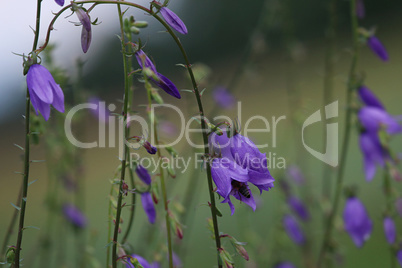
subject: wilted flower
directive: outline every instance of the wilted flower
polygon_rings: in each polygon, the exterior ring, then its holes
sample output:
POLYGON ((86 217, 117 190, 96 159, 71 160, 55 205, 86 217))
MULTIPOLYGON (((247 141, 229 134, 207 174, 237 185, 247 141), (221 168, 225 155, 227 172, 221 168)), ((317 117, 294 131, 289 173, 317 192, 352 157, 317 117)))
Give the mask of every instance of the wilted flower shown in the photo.
POLYGON ((233 107, 236 101, 236 98, 224 87, 218 87, 214 89, 213 94, 214 101, 221 107, 225 109, 228 109, 233 107))
POLYGON ((283 217, 283 222, 282 220, 283 226, 284 228, 289 237, 297 244, 300 245, 304 243, 305 242, 305 238, 303 233, 296 219, 291 215, 288 215, 288 214, 283 217))
POLYGON ((167 93, 172 96, 179 99, 181 98, 181 96, 177 88, 168 78, 157 72, 156 68, 152 61, 149 58, 142 50, 138 50, 135 54, 137 61, 141 68, 148 68, 157 76, 158 80, 155 80, 155 79, 151 77, 150 79, 162 89, 167 93))
POLYGON ((387 52, 385 48, 378 38, 375 36, 373 35, 367 38, 367 44, 370 48, 380 59, 384 61, 388 61, 389 57, 387 52))
POLYGON ((148 170, 141 165, 137 165, 136 169, 135 171, 137 175, 145 184, 150 185, 152 181, 151 179, 151 175, 149 174, 148 170))
POLYGON ((96 108, 97 109, 92 109, 90 110, 92 114, 96 117, 103 123, 107 123, 109 120, 110 113, 108 109, 105 106, 105 102, 104 102, 99 98, 95 96, 91 96, 88 100, 89 103, 97 105, 96 108))
POLYGON ((382 110, 385 110, 384 106, 374 93, 367 87, 363 85, 361 85, 358 90, 358 94, 359 96, 361 101, 367 106, 371 107, 375 107, 382 110))
POLYGON ((395 242, 396 238, 396 229, 394 221, 389 217, 385 217, 383 221, 384 232, 385 234, 386 239, 389 244, 393 244, 395 242))
POLYGON ((283 262, 281 262, 275 265, 274 268, 295 268, 295 267, 291 262, 285 261, 283 262))
POLYGON ((363 19, 365 16, 365 8, 363 0, 357 0, 356 3, 356 14, 359 19, 363 19))
POLYGON ((160 10, 160 12, 162 16, 169 25, 178 32, 182 34, 187 34, 188 32, 186 27, 182 20, 172 11, 166 7, 161 7, 160 10))
POLYGON ((73 3, 73 9, 83 27, 82 26, 81 39, 81 44, 83 52, 85 53, 88 51, 91 41, 92 37, 91 24, 90 18, 87 12, 83 9, 77 5, 73 3))
POLYGON ((288 198, 287 202, 290 207, 300 218, 301 219, 305 221, 309 219, 310 217, 310 215, 307 209, 301 200, 294 196, 292 196, 288 198))
POLYGON ((86 226, 87 222, 87 220, 85 216, 77 207, 72 204, 65 204, 63 207, 63 211, 64 215, 68 221, 72 223, 75 226, 79 228, 83 228, 86 226))
POLYGON ((64 4, 64 0, 55 0, 55 1, 58 5, 63 6, 64 4))
POLYGON ((49 118, 50 114, 50 105, 53 105, 54 108, 60 112, 64 113, 64 96, 63 92, 61 88, 55 81, 50 73, 44 66, 37 64, 33 64, 29 69, 27 75, 27 88, 28 86, 31 101, 37 115, 38 113, 38 109, 47 122, 49 118))
POLYGON ((343 218, 345 230, 348 232, 356 246, 360 248, 369 238, 371 234, 372 230, 373 224, 364 206, 358 198, 354 197, 351 197, 347 199, 343 213, 343 218))
POLYGON ((151 193, 147 192, 141 194, 141 199, 142 205, 144 210, 147 215, 149 222, 153 224, 154 222, 155 224, 156 216, 156 212, 154 204, 152 198, 151 193))

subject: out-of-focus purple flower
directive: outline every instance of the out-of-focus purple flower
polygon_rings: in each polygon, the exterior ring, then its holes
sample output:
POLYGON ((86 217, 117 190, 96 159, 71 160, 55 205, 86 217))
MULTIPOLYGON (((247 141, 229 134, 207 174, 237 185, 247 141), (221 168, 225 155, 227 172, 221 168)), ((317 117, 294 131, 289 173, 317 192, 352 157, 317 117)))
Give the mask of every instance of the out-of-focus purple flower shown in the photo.
POLYGON ((63 6, 64 4, 64 0, 55 0, 55 1, 58 5, 63 6))
POLYGON ((218 87, 214 89, 213 94, 214 101, 221 107, 225 109, 229 109, 233 107, 234 106, 236 102, 236 98, 224 87, 218 87))
POLYGON ((141 165, 137 165, 136 169, 135 171, 138 176, 145 184, 150 185, 152 181, 151 179, 151 175, 149 174, 148 170, 141 165))
POLYGON ((310 220, 310 215, 307 209, 301 200, 294 196, 292 196, 288 198, 287 202, 290 207, 302 220, 307 221, 309 218, 310 220))
POLYGON ((186 27, 182 20, 172 11, 166 7, 161 7, 160 10, 160 12, 165 21, 170 25, 173 29, 182 34, 187 34, 188 32, 186 27))
POLYGON ((63 205, 63 213, 66 219, 70 222, 75 226, 79 228, 85 228, 86 224, 87 224, 87 220, 85 216, 77 207, 72 204, 67 204, 63 205))
POLYGON ((305 181, 305 178, 299 167, 295 165, 291 165, 287 170, 287 172, 288 176, 292 178, 298 185, 302 185, 305 181))
POLYGON ((168 121, 163 121, 159 123, 159 128, 162 132, 168 136, 174 136, 178 134, 178 130, 175 124, 172 123, 168 121))
POLYGON ((396 210, 401 218, 402 216, 402 198, 398 198, 395 203, 396 210))
POLYGON ((377 135, 369 132, 362 132, 360 135, 360 139, 359 141, 364 160, 364 168, 365 176, 367 181, 371 181, 375 175, 377 169, 377 165, 384 167, 386 161, 389 157, 388 153, 384 149, 381 144, 377 135))
POLYGON ((402 249, 398 250, 398 251, 396 255, 399 265, 402 267, 402 249))
POLYGON ((211 174, 215 184, 217 187, 217 193, 225 199, 221 203, 228 203, 231 210, 231 215, 233 215, 235 209, 230 199, 230 195, 243 202, 250 206, 254 211, 256 207, 255 201, 247 184, 247 182, 249 179, 247 170, 243 168, 227 158, 214 158, 211 163, 211 174))
POLYGON ((53 105, 54 108, 60 112, 64 113, 64 96, 63 92, 61 88, 55 81, 51 74, 44 66, 37 64, 33 64, 29 69, 27 75, 27 86, 29 91, 31 102, 37 115, 38 115, 38 109, 47 122, 49 118, 50 114, 50 105, 53 105))
POLYGON ((96 117, 98 118, 100 122, 105 123, 107 123, 109 120, 110 113, 108 109, 106 108, 105 103, 104 101, 103 101, 99 98, 95 96, 91 96, 88 100, 88 103, 97 105, 96 109, 91 109, 91 113, 96 117))
POLYGON ((180 257, 174 252, 172 252, 173 266, 176 268, 180 268, 182 267, 182 263, 180 257))
POLYGON ((347 199, 343 213, 343 218, 345 230, 348 232, 353 241, 357 247, 361 248, 371 235, 373 224, 367 213, 366 209, 359 199, 355 197, 351 197, 347 199))
POLYGON ((396 134, 402 132, 402 127, 396 119, 384 110, 374 107, 364 107, 359 110, 358 115, 359 120, 362 125, 367 131, 372 132, 377 132, 382 129, 385 129, 389 135, 396 134))
MULTIPOLYGON (((153 268, 146 259, 139 255, 134 254, 130 257, 137 259, 139 264, 145 268, 153 268)), ((126 262, 126 268, 137 268, 132 264, 130 259, 127 259, 126 262)))
POLYGON ((365 16, 365 8, 363 0, 357 0, 356 3, 356 14, 359 19, 363 19, 365 16))
POLYGON ((384 61, 388 61, 389 59, 388 53, 387 52, 384 46, 376 36, 372 35, 367 40, 367 44, 370 48, 380 59, 384 61))
POLYGON ((384 232, 386 239, 389 244, 393 244, 395 242, 396 238, 396 229, 395 224, 392 218, 388 217, 385 217, 383 221, 384 232))
POLYGON ((138 50, 135 54, 137 61, 141 68, 147 67, 148 68, 152 70, 158 78, 158 81, 151 77, 150 79, 156 84, 167 93, 172 96, 179 99, 181 98, 181 96, 177 88, 173 83, 173 82, 163 75, 157 72, 156 68, 152 61, 149 58, 142 50, 138 50))
POLYGON ((83 27, 82 26, 81 39, 81 44, 83 52, 86 53, 88 50, 91 43, 92 35, 90 18, 87 12, 76 4, 73 4, 73 9, 83 27))
POLYGON ((155 224, 156 216, 156 212, 154 204, 152 198, 151 194, 148 192, 144 192, 146 193, 141 194, 141 200, 143 208, 147 215, 149 222, 153 224, 154 222, 155 224))
POLYGON ((288 235, 296 244, 300 245, 304 243, 305 242, 305 238, 303 233, 296 219, 291 215, 288 215, 288 214, 283 217, 283 226, 285 230, 288 235))
POLYGON ((382 103, 381 102, 373 92, 367 87, 363 85, 361 86, 360 86, 358 90, 358 94, 362 102, 366 105, 370 107, 375 107, 377 108, 385 111, 385 109, 382 103))
POLYGON ((283 262, 281 262, 275 265, 274 268, 296 268, 291 262, 285 261, 283 262))

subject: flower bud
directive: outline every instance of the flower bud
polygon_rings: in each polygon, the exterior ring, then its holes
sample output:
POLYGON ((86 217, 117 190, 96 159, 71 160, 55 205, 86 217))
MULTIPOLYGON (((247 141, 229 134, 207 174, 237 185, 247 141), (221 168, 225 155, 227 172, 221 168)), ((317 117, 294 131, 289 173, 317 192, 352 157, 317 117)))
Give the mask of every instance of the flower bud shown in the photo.
POLYGON ((130 29, 131 32, 135 34, 139 34, 140 33, 140 29, 134 26, 131 26, 130 29))
POLYGON ((15 251, 16 247, 14 246, 10 246, 7 250, 6 255, 7 263, 14 263, 15 259, 15 251))
POLYGON ((140 28, 144 28, 148 26, 148 22, 146 21, 135 21, 133 24, 133 26, 140 28))
POLYGON ((152 100, 153 100, 158 104, 164 104, 164 102, 162 98, 159 94, 157 90, 155 88, 151 87, 151 96, 152 100))

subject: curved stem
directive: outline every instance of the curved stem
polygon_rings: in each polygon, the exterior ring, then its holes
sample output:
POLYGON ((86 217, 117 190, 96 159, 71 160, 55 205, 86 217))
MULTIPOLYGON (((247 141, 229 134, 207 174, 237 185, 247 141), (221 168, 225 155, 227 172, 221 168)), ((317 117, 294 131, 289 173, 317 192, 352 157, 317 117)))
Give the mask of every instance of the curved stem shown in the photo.
POLYGON ((349 144, 351 128, 352 108, 351 110, 352 94, 356 87, 356 70, 358 59, 359 49, 358 22, 356 14, 356 0, 351 0, 350 3, 351 27, 353 38, 353 55, 348 80, 346 104, 347 108, 345 118, 345 127, 340 159, 339 168, 337 175, 336 187, 334 195, 333 207, 329 215, 325 231, 323 242, 317 264, 317 268, 321 267, 323 261, 327 251, 329 248, 332 236, 332 231, 336 214, 339 206, 339 203, 343 185, 344 173, 347 155, 347 151, 349 144))
POLYGON ((117 7, 119 15, 119 19, 121 32, 121 42, 123 59, 124 71, 124 84, 125 90, 124 97, 123 118, 123 122, 122 126, 123 130, 123 150, 121 164, 121 173, 119 185, 119 189, 117 205, 116 214, 114 233, 113 239, 112 262, 112 267, 117 268, 117 262, 118 258, 117 253, 117 246, 118 240, 119 226, 121 215, 123 194, 122 190, 122 186, 125 178, 127 151, 126 140, 128 133, 128 129, 125 124, 127 120, 128 108, 129 81, 128 76, 128 60, 126 54, 124 38, 123 21, 121 9, 121 6, 118 2, 117 7))

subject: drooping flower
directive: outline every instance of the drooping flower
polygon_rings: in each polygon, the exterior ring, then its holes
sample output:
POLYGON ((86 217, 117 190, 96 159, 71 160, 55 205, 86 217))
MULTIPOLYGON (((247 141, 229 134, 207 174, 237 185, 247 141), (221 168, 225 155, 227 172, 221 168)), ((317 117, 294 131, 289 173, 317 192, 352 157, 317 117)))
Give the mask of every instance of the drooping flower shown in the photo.
POLYGON ((255 201, 249 188, 247 182, 249 179, 247 170, 238 165, 234 162, 227 158, 214 158, 211 163, 211 174, 215 184, 217 188, 217 193, 225 199, 221 203, 228 203, 231 210, 231 214, 232 216, 235 210, 233 203, 229 200, 231 195, 250 206, 254 211, 256 207, 255 201))
POLYGON ((77 6, 79 5, 73 4, 73 9, 79 20, 82 25, 81 38, 81 46, 84 53, 86 53, 88 50, 91 43, 92 36, 91 25, 91 21, 89 16, 87 12, 86 12, 80 7, 77 6))
POLYGON ((386 111, 382 103, 381 102, 373 92, 367 87, 363 85, 361 85, 358 90, 358 94, 360 99, 366 106, 373 107, 386 111))
POLYGON ((161 7, 160 10, 160 12, 165 21, 170 25, 173 29, 182 34, 187 34, 188 32, 186 26, 182 20, 172 11, 166 7, 161 7))
POLYGON ((304 221, 307 221, 310 217, 309 211, 307 209, 301 200, 294 196, 292 196, 288 198, 287 202, 289 206, 299 217, 301 219, 304 221))
POLYGON ((305 238, 303 233, 296 219, 291 215, 288 214, 283 217, 283 222, 282 220, 283 226, 284 228, 289 237, 297 244, 300 245, 304 243, 305 242, 305 238))
POLYGON ((75 206, 72 204, 64 204, 63 207, 63 213, 66 219, 75 226, 79 228, 85 228, 85 227, 87 223, 87 219, 83 213, 75 206))
POLYGON ((64 4, 64 0, 55 0, 55 1, 58 5, 63 6, 64 4))
POLYGON ((152 198, 151 193, 147 192, 141 194, 141 198, 142 206, 147 216, 150 223, 155 223, 156 217, 156 212, 154 204, 152 198))
POLYGON ((366 209, 362 203, 357 197, 351 197, 347 199, 343 213, 343 218, 345 230, 348 232, 353 241, 357 247, 361 248, 371 235, 373 224, 367 213, 366 209))
POLYGON ((162 89, 167 93, 172 96, 179 99, 181 98, 181 96, 177 88, 173 83, 173 82, 163 75, 157 72, 156 68, 152 61, 149 58, 142 50, 138 50, 135 54, 138 63, 142 69, 145 67, 149 68, 156 76, 158 79, 156 80, 152 77, 150 78, 156 85, 162 89))
POLYGON ((385 167, 385 162, 389 157, 388 153, 383 148, 377 135, 369 132, 361 132, 359 141, 360 145, 360 148, 362 152, 364 160, 364 168, 365 176, 367 181, 371 181, 375 175, 378 166, 385 167))
POLYGON ((363 0, 357 0, 356 3, 356 14, 359 19, 363 19, 365 16, 365 8, 363 0))
POLYGON ((33 64, 29 69, 27 75, 27 86, 29 91, 31 102, 37 115, 39 111, 45 119, 47 121, 50 115, 50 105, 53 105, 54 108, 60 112, 64 113, 64 95, 62 90, 60 86, 56 83, 51 74, 45 67, 39 64, 33 64))
POLYGON ((149 174, 148 170, 141 165, 137 165, 136 169, 135 171, 137 175, 145 184, 150 185, 152 181, 151 179, 151 175, 149 174))
POLYGON ((275 265, 274 268, 296 268, 291 262, 285 261, 283 262, 281 262, 275 265))
POLYGON ((218 87, 214 89, 213 94, 214 101, 221 107, 225 109, 229 109, 233 107, 234 106, 236 102, 236 98, 224 87, 218 87))
POLYGON ((96 105, 96 109, 90 109, 91 113, 97 118, 98 118, 100 122, 105 123, 109 122, 110 111, 105 107, 105 102, 100 99, 100 98, 95 96, 91 96, 88 100, 89 103, 92 104, 96 105))
POLYGON ((367 38, 367 44, 372 51, 383 61, 388 61, 389 59, 388 53, 387 52, 384 46, 376 36, 373 35, 367 38))
POLYGON ((360 122, 366 131, 376 133, 382 129, 385 129, 387 133, 391 135, 396 134, 402 132, 402 127, 396 119, 384 110, 379 108, 366 106, 360 109, 358 113, 358 117, 360 122))
POLYGON ((383 221, 384 232, 386 239, 389 244, 393 244, 395 242, 396 238, 396 229, 394 221, 389 217, 385 217, 383 221))

